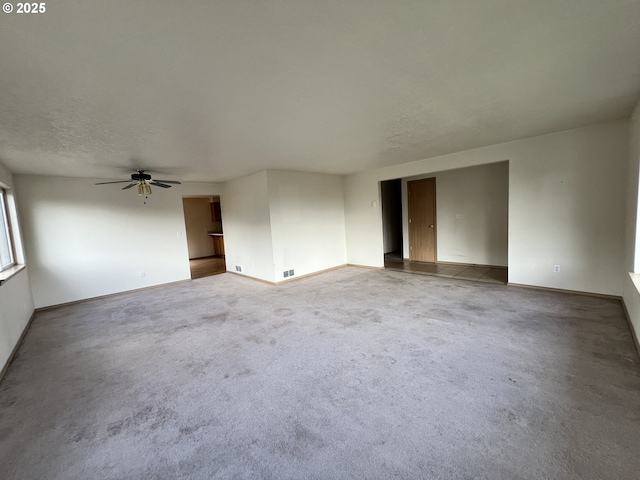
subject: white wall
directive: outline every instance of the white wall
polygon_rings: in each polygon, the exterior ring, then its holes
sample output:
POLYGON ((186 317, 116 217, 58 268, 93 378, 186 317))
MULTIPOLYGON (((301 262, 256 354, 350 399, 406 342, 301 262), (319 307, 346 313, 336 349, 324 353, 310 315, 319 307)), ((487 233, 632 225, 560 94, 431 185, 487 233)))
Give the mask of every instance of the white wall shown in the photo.
POLYGON ((508 161, 452 170, 403 179, 403 226, 404 256, 408 258, 409 250, 407 181, 421 178, 436 177, 436 211, 437 261, 502 266, 507 266, 508 258, 508 192, 509 176, 508 161))
POLYGON ((36 307, 42 307, 176 281, 188 279, 190 275, 182 199, 182 195, 218 195, 221 187, 215 184, 191 184, 177 185, 170 189, 156 189, 144 205, 134 189, 123 191, 116 185, 95 186, 96 179, 17 175, 15 179, 27 253, 30 263, 30 273, 36 307))
POLYGON ((625 271, 640 273, 640 255, 636 255, 636 251, 640 251, 640 235, 637 234, 640 223, 637 218, 640 214, 639 178, 640 174, 640 101, 634 110, 630 122, 630 132, 627 177, 627 204, 625 248, 626 253, 625 262, 625 271))
POLYGON ((189 257, 191 259, 212 256, 215 254, 212 237, 207 233, 214 230, 215 224, 212 219, 211 205, 212 197, 207 198, 183 198, 183 205, 189 257))
MULTIPOLYGON (((0 370, 5 365, 24 330, 34 310, 34 305, 28 268, 25 268, 0 286, 0 370)), ((8 190, 10 214, 13 214, 13 218, 17 221, 15 207, 15 194, 12 174, 0 163, 0 183, 8 190)), ((21 244, 16 245, 18 261, 24 264, 25 258, 21 244)), ((20 225, 14 225, 14 229, 18 229, 18 237, 20 232, 20 225)))
POLYGON ((267 171, 262 171, 257 173, 232 180, 225 183, 221 197, 221 205, 224 222, 225 256, 228 271, 235 271, 235 265, 241 265, 243 274, 271 282, 275 281, 273 249, 267 183, 267 171))
POLYGON ((615 295, 622 295, 623 284, 621 274, 624 256, 625 200, 628 139, 628 120, 613 122, 521 140, 350 175, 345 178, 345 213, 347 229, 347 257, 349 263, 383 267, 383 242, 380 206, 379 181, 509 160, 509 282, 514 283, 615 295), (561 273, 552 273, 555 263, 561 266, 561 273))
POLYGON ((224 222, 226 262, 228 271, 235 271, 236 264, 242 266, 242 274, 275 283, 284 280, 283 270, 295 269, 295 277, 346 264, 344 207, 342 177, 333 175, 268 170, 229 181, 225 184, 221 200, 224 222))
POLYGON ((274 258, 274 278, 278 281, 284 280, 283 271, 293 269, 298 276, 346 264, 345 231, 343 185, 341 176, 273 170, 268 170, 267 175, 270 213, 274 258))
POLYGON ((636 250, 640 248, 640 237, 637 233, 639 208, 638 207, 639 196, 640 148, 640 103, 638 103, 631 118, 629 148, 627 170, 627 197, 625 249, 625 263, 621 275, 624 287, 623 294, 623 299, 636 335, 640 337, 640 294, 638 290, 640 283, 640 255, 636 255, 636 250))

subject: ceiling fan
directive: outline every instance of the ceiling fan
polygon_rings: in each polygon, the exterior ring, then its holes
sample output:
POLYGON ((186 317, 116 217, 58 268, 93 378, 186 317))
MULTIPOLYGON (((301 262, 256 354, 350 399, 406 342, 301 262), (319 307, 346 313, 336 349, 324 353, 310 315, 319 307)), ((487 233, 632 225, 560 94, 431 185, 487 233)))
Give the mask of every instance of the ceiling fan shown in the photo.
POLYGON ((171 184, 181 184, 181 182, 172 180, 158 180, 152 179, 151 175, 144 173, 144 170, 137 169, 137 173, 131 174, 131 179, 122 181, 101 182, 94 184, 97 185, 123 183, 130 183, 121 189, 124 190, 137 186, 137 191, 138 195, 147 195, 152 194, 151 185, 158 186, 162 188, 171 188, 171 184))

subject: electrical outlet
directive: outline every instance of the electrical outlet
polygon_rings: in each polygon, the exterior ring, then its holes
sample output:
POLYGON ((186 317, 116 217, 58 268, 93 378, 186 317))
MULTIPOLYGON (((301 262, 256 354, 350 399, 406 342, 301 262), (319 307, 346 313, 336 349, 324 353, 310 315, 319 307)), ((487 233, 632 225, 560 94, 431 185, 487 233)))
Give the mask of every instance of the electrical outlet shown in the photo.
POLYGON ((294 269, 290 269, 288 272, 288 273, 290 277, 293 276, 294 276, 294 269))
POLYGON ((235 269, 237 272, 242 272, 242 266, 238 265, 237 266, 236 264, 235 269))
POLYGON ((560 265, 554 265, 553 269, 554 273, 559 273, 560 271, 560 265))
POLYGON ((146 272, 142 271, 140 273, 140 277, 143 278, 146 276, 146 272))
POLYGON ((287 270, 286 269, 283 273, 283 277, 285 278, 289 277, 289 271, 287 270))

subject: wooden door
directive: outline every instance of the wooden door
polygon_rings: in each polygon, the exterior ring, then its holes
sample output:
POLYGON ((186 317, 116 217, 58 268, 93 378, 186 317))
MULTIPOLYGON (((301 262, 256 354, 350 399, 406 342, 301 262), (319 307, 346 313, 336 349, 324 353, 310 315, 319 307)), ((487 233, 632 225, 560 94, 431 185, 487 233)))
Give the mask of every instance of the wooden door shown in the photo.
POLYGON ((436 210, 435 187, 435 178, 422 179, 424 180, 408 181, 408 188, 409 241, 409 258, 411 261, 436 262, 436 210))

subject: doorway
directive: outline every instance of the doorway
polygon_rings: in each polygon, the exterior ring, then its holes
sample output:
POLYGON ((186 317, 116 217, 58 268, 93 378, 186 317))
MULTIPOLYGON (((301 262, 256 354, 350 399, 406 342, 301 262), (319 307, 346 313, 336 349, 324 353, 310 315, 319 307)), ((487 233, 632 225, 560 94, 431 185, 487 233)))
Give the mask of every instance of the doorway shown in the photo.
POLYGON ((409 261, 428 262, 436 262, 436 207, 435 178, 427 178, 407 182, 408 203, 409 261))
POLYGON ((402 192, 401 179, 396 179, 381 182, 381 196, 383 227, 384 251, 385 259, 402 260, 403 256, 402 206, 402 192))
POLYGON ((184 212, 191 278, 195 279, 226 272, 224 244, 220 199, 218 196, 190 196, 183 198, 183 208, 184 212))
POLYGON ((381 190, 384 242, 384 262, 385 268, 416 273, 484 282, 507 283, 508 274, 509 164, 507 160, 499 162, 423 174, 397 180, 381 182, 381 190), (386 182, 400 184, 401 192, 402 232, 398 237, 403 238, 402 255, 389 256, 388 231, 392 222, 385 218, 389 187, 386 182))

